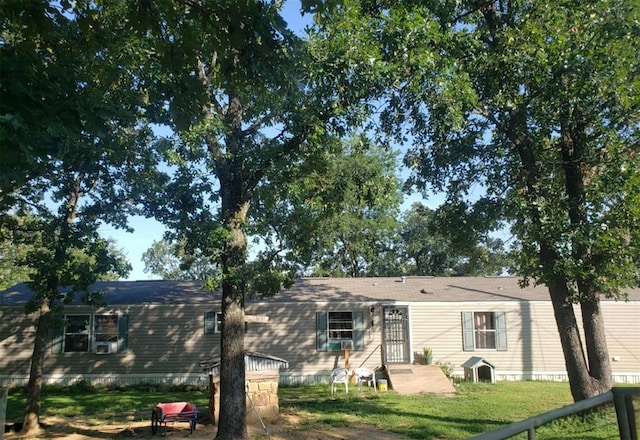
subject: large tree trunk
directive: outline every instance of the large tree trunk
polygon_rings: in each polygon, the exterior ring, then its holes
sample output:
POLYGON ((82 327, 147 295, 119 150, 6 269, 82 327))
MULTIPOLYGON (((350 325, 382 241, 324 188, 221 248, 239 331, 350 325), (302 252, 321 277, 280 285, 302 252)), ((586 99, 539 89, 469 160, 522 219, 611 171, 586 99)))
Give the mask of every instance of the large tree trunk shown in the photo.
POLYGON ((220 390, 220 410, 216 440, 243 440, 249 438, 246 423, 245 366, 244 359, 244 310, 243 301, 238 299, 236 287, 224 283, 223 288, 222 311, 223 326, 221 341, 220 390))
MULTIPOLYGON (((598 272, 597 263, 599 256, 594 255, 590 241, 583 231, 589 223, 588 204, 585 183, 585 173, 590 167, 585 157, 587 148, 587 123, 579 106, 571 104, 571 100, 565 97, 561 99, 560 126, 560 144, 562 156, 562 168, 565 180, 565 188, 567 196, 569 222, 573 232, 572 249, 572 257, 574 261, 581 262, 583 269, 576 274, 576 279, 571 281, 577 286, 579 294, 586 352, 585 371, 579 373, 580 383, 572 383, 571 388, 575 401, 598 395, 611 389, 612 378, 603 319, 600 307, 599 294, 594 275, 598 272)), ((567 76, 562 76, 562 84, 569 97, 570 82, 567 76)), ((574 367, 567 365, 568 372, 574 367)))
MULTIPOLYGON (((610 390, 612 380, 602 316, 597 293, 588 279, 570 280, 554 273, 560 257, 554 250, 553 238, 540 234, 539 262, 547 278, 547 286, 549 290, 564 357, 572 395, 576 402, 610 390), (574 310, 574 302, 569 289, 569 285, 577 285, 582 298, 590 298, 580 303, 584 333, 584 345, 582 340, 574 310)), ((525 112, 521 110, 510 114, 507 120, 506 132, 516 148, 522 163, 525 182, 532 201, 536 200, 543 186, 532 143, 528 136, 525 112)), ((585 220, 584 189, 578 161, 574 160, 580 153, 571 142, 570 137, 564 137, 564 160, 566 185, 569 201, 569 215, 571 224, 576 226, 585 220)), ((586 262, 591 261, 590 250, 575 246, 574 251, 576 258, 586 262)), ((534 227, 543 231, 542 222, 536 209, 532 207, 531 216, 534 227)))
POLYGON ((43 383, 43 378, 44 362, 47 344, 48 331, 51 323, 51 311, 49 305, 49 301, 46 297, 43 301, 39 311, 39 315, 36 325, 36 329, 33 353, 31 359, 30 373, 29 380, 27 387, 27 395, 23 427, 20 433, 27 436, 36 436, 40 431, 41 390, 43 383))
POLYGON ((244 346, 244 289, 238 276, 238 272, 245 262, 246 246, 246 236, 242 228, 245 221, 249 203, 241 201, 239 184, 225 192, 232 201, 228 202, 223 201, 223 212, 228 213, 225 217, 225 229, 231 235, 223 256, 223 274, 224 272, 222 307, 221 357, 220 376, 220 409, 218 430, 216 440, 248 440, 248 432, 246 426, 246 410, 244 346))
POLYGON ((558 277, 549 282, 548 285, 558 329, 571 391, 574 402, 595 396, 610 390, 612 381, 606 345, 606 340, 604 332, 604 325, 598 301, 586 302, 581 303, 582 316, 585 339, 585 343, 583 344, 574 310, 574 305, 567 287, 566 280, 558 277))
POLYGON ((221 257, 223 277, 222 300, 221 364, 220 369, 220 409, 218 430, 216 440, 249 440, 246 425, 246 393, 244 353, 244 299, 245 289, 241 273, 246 262, 247 240, 244 228, 251 197, 252 184, 245 174, 246 170, 240 158, 241 154, 233 155, 242 150, 242 105, 239 99, 231 95, 227 117, 231 130, 226 139, 227 148, 230 153, 226 160, 220 159, 217 163, 217 171, 220 184, 222 219, 228 238, 221 257))
POLYGON ((588 363, 590 375, 590 381, 587 387, 583 388, 583 396, 573 393, 574 399, 579 400, 607 392, 611 389, 613 380, 607 345, 604 321, 600 305, 600 301, 596 297, 590 301, 584 301, 580 302, 583 326, 585 335, 588 363))

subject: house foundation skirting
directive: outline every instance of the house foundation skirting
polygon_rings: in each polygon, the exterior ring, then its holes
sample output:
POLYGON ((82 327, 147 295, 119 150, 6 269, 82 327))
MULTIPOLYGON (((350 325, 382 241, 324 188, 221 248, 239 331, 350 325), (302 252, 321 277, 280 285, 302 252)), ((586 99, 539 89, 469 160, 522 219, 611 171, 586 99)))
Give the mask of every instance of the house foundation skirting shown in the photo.
MULTIPOLYGON (((208 378, 206 374, 180 373, 175 374, 169 373, 164 374, 118 374, 100 375, 94 374, 72 375, 65 374, 55 375, 43 375, 43 380, 46 385, 56 385, 69 386, 77 383, 83 381, 87 382, 94 386, 99 387, 139 385, 147 385, 160 387, 165 386, 191 386, 206 389, 208 382, 208 378)), ((0 387, 5 387, 9 388, 13 387, 26 386, 29 379, 29 375, 0 375, 0 387)))
MULTIPOLYGON (((66 386, 72 385, 81 381, 85 381, 97 387, 106 386, 123 386, 147 384, 151 386, 191 386, 206 389, 209 379, 207 375, 202 373, 180 373, 168 374, 121 374, 99 375, 94 374, 78 375, 43 375, 44 383, 66 386)), ((526 373, 511 371, 504 371, 496 370, 495 375, 497 381, 511 381, 530 380, 567 382, 568 378, 566 372, 538 372, 526 373)), ((278 383, 286 386, 328 384, 330 379, 330 371, 325 372, 288 373, 280 373, 278 383)), ((29 379, 28 375, 0 375, 0 387, 7 388, 26 386, 29 379)), ((613 376, 613 382, 621 384, 640 384, 640 372, 615 372, 613 376)), ((462 371, 455 371, 452 376, 456 379, 465 379, 462 371)))
MULTIPOLYGON (((495 375, 496 381, 547 381, 568 382, 568 377, 566 372, 516 372, 495 370, 495 375)), ((280 374, 280 385, 294 386, 303 385, 329 384, 330 378, 330 371, 314 373, 300 374, 289 372, 280 374)), ((621 373, 614 373, 612 376, 614 383, 621 384, 640 384, 640 372, 623 372, 621 373)), ((452 378, 458 380, 464 380, 464 371, 453 371, 452 378)))

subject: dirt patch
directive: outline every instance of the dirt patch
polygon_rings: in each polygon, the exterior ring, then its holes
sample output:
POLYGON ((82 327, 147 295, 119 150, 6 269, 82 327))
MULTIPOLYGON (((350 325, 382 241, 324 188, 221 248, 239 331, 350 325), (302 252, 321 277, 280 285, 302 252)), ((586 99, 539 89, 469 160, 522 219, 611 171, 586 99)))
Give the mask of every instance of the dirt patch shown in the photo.
MULTIPOLYGON (((344 427, 328 427, 319 425, 296 414, 283 411, 277 418, 265 420, 266 431, 259 423, 250 425, 249 430, 250 438, 257 440, 355 440, 359 439, 394 440, 406 440, 406 437, 368 425, 361 424, 344 427)), ((85 440, 108 439, 158 439, 162 438, 160 434, 152 435, 149 421, 127 421, 119 423, 96 425, 91 425, 79 418, 44 418, 42 421, 45 428, 40 436, 28 438, 51 439, 85 440)), ((214 439, 218 428, 210 423, 199 423, 194 433, 190 434, 188 423, 182 422, 168 425, 165 439, 214 439)), ((5 440, 25 439, 16 433, 10 432, 4 435, 5 440)))

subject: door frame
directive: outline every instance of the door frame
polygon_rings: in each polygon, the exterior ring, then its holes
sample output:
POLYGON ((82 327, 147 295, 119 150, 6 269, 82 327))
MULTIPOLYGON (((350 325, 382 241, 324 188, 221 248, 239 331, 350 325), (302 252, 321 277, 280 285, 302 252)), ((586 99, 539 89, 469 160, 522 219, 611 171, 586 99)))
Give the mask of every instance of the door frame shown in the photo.
POLYGON ((403 304, 383 304, 381 306, 382 322, 382 342, 383 364, 408 364, 412 362, 411 355, 410 306, 403 304), (393 350, 394 347, 390 345, 392 341, 387 340, 388 330, 391 324, 387 319, 387 311, 395 309, 404 312, 400 322, 402 327, 398 330, 402 332, 400 341, 402 345, 401 349, 402 354, 390 355, 390 351, 397 351, 397 347, 393 350))

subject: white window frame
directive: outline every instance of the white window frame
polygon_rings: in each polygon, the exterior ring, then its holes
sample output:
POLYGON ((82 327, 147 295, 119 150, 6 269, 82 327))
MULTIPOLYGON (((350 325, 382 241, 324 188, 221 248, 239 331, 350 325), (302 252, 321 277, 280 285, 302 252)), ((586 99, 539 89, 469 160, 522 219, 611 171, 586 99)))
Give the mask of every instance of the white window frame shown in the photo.
POLYGON ((81 353, 90 351, 92 344, 92 332, 93 322, 92 315, 88 314, 70 314, 65 316, 65 323, 63 331, 63 353, 81 353), (86 348, 83 350, 72 350, 73 345, 68 342, 72 338, 77 338, 79 337, 86 338, 86 348), (87 318, 85 321, 85 325, 83 330, 78 329, 77 331, 69 331, 69 326, 71 322, 75 321, 76 318, 82 319, 83 318, 87 318))
POLYGON ((222 319, 222 313, 218 311, 209 311, 204 313, 204 334, 217 334, 221 333, 222 319), (213 319, 211 318, 212 314, 214 317, 213 319))
POLYGON ((350 350, 359 351, 363 351, 365 348, 364 336, 365 328, 364 312, 359 310, 333 310, 329 311, 316 312, 316 351, 333 352, 342 351, 349 347, 350 350), (347 313, 349 316, 347 320, 347 313))

